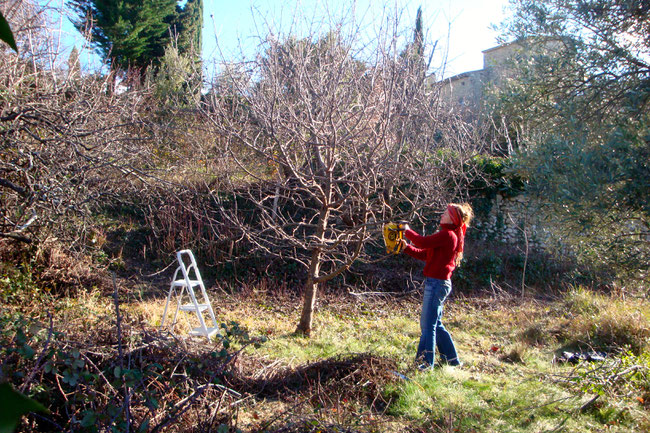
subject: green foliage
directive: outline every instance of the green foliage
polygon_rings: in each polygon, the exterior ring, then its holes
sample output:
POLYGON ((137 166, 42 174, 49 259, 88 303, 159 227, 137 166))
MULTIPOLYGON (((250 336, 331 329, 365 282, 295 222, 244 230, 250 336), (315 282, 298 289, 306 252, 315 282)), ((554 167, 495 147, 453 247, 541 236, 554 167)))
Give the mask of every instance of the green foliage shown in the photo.
MULTIPOLYGON (((526 99, 535 104, 519 114, 530 121, 535 114, 540 115, 545 124, 549 117, 557 118, 567 114, 552 106, 556 103, 573 106, 576 110, 572 115, 593 124, 609 120, 614 117, 642 114, 649 101, 648 97, 650 89, 647 80, 647 56, 650 52, 648 21, 650 10, 644 2, 631 0, 547 0, 541 1, 515 0, 511 2, 513 15, 502 25, 504 37, 518 41, 526 53, 521 59, 521 68, 531 87, 530 91, 519 93, 526 99)), ((520 79, 514 79, 515 88, 522 90, 516 83, 520 79)))
POLYGON ((514 171, 512 165, 512 160, 508 158, 488 155, 477 155, 466 163, 466 169, 477 173, 471 177, 472 181, 469 186, 469 191, 471 195, 480 195, 492 198, 498 193, 505 197, 513 197, 523 192, 525 184, 521 176, 514 171))
POLYGON ((154 76, 153 72, 148 73, 148 78, 153 82, 155 95, 164 106, 177 108, 188 107, 194 107, 198 103, 201 92, 201 77, 200 62, 198 65, 190 55, 185 55, 180 53, 179 48, 173 45, 169 45, 166 49, 154 76))
POLYGON ((173 34, 178 35, 179 43, 182 53, 189 53, 193 47, 195 53, 201 53, 201 28, 203 12, 203 3, 198 0, 189 0, 183 9, 177 5, 177 0, 128 0, 117 2, 110 0, 68 0, 77 15, 75 26, 80 32, 88 37, 102 56, 110 61, 113 68, 125 70, 131 67, 145 69, 152 63, 157 64, 165 54, 165 50, 171 41, 170 28, 173 34))
POLYGON ((459 289, 465 291, 474 289, 475 290, 488 289, 492 283, 499 283, 503 278, 504 272, 503 265, 504 267, 503 259, 499 256, 490 254, 481 258, 475 258, 472 260, 466 260, 455 272, 454 276, 458 284, 459 289))
POLYGON ((76 46, 74 46, 71 51, 67 61, 68 71, 69 76, 78 78, 80 73, 80 69, 79 52, 76 46))
POLYGON ((509 76, 503 79, 497 92, 496 110, 520 136, 522 151, 514 160, 516 171, 528 181, 527 190, 546 206, 542 215, 548 219, 546 226, 583 263, 611 270, 620 278, 646 281, 650 276, 645 268, 650 258, 650 244, 647 239, 650 216, 647 191, 650 187, 650 118, 649 114, 650 92, 647 57, 650 53, 649 33, 650 11, 642 2, 622 0, 605 2, 600 0, 581 1, 548 0, 541 2, 517 0, 512 2, 514 15, 503 27, 505 37, 516 40, 524 54, 515 59, 509 76))
POLYGON ((193 60, 198 63, 198 67, 200 70, 200 55, 202 51, 202 36, 203 14, 203 0, 187 0, 183 7, 177 5, 177 17, 174 24, 177 37, 177 44, 180 54, 184 55, 193 56, 193 60))
POLYGON ((581 133, 571 137, 549 137, 542 145, 531 147, 518 155, 515 162, 524 176, 529 179, 528 192, 544 204, 544 215, 551 230, 568 244, 580 262, 611 270, 629 280, 642 280, 650 277, 643 269, 650 260, 650 247, 647 239, 650 210, 647 193, 650 188, 650 166, 648 162, 650 154, 650 129, 646 126, 634 132, 627 128, 615 128, 598 140, 581 133))
MULTIPOLYGON (((98 356, 65 333, 47 329, 19 314, 3 314, 0 318, 0 355, 3 359, 2 378, 15 384, 24 381, 29 371, 40 373, 30 387, 33 400, 13 391, 8 383, 0 385, 0 395, 3 405, 0 415, 0 431, 4 432, 9 423, 14 423, 21 414, 34 411, 51 412, 52 421, 76 431, 96 432, 108 429, 112 431, 127 431, 127 421, 131 431, 148 432, 156 411, 167 415, 170 411, 165 400, 168 391, 177 396, 193 392, 193 388, 208 381, 219 384, 222 368, 232 357, 230 348, 233 341, 242 346, 250 344, 260 345, 265 339, 251 339, 244 328, 235 321, 222 325, 224 332, 214 350, 203 357, 183 355, 173 360, 179 350, 176 346, 165 356, 157 355, 159 349, 145 346, 138 359, 120 360, 116 353, 108 353, 104 356, 98 356), (126 401, 123 395, 117 391, 126 389, 131 393, 129 405, 142 408, 142 417, 128 419, 125 411, 126 401), (177 371, 184 371, 183 375, 173 375, 177 371)), ((101 345, 94 348, 101 351, 101 345)), ((176 409, 171 409, 172 416, 176 409)))
POLYGON ((640 218, 646 218, 650 213, 650 204, 645 193, 650 188, 648 156, 650 158, 650 124, 645 122, 632 125, 622 125, 614 126, 597 138, 593 137, 576 124, 576 132, 559 136, 549 136, 542 145, 531 147, 520 154, 515 160, 519 170, 531 180, 528 190, 539 197, 552 197, 558 205, 571 204, 584 207, 579 214, 584 219, 581 223, 594 223, 588 219, 611 212, 616 208, 629 214, 631 220, 636 212, 640 218))
POLYGON ((3 403, 0 412, 0 433, 12 433, 21 416, 30 412, 47 412, 47 409, 39 403, 14 390, 12 386, 8 383, 0 383, 0 399, 3 403))
MULTIPOLYGON (((576 366, 571 376, 568 377, 567 385, 582 393, 593 396, 609 398, 615 400, 625 395, 634 396, 637 401, 643 404, 646 398, 650 397, 650 353, 645 352, 637 356, 629 351, 625 351, 603 362, 595 363, 586 362, 576 366)), ((603 424, 621 423, 629 423, 629 414, 615 405, 601 403, 589 405, 584 411, 591 413, 593 417, 603 424)))
POLYGON ((0 12, 0 39, 8 44, 14 51, 18 52, 18 51, 14 37, 9 25, 3 15, 0 12))
POLYGON ((413 32, 413 39, 400 54, 401 59, 406 63, 406 67, 414 70, 418 78, 423 78, 426 72, 426 63, 424 57, 425 42, 422 14, 422 7, 420 6, 417 11, 415 24, 413 32))
MULTIPOLYGON (((502 289, 520 287, 525 258, 524 251, 513 247, 512 244, 499 242, 493 239, 488 239, 484 241, 473 241, 473 238, 467 238, 473 247, 466 252, 467 255, 452 277, 455 289, 464 293, 479 292, 493 293, 495 287, 502 289)), ((575 264, 567 259, 561 261, 542 251, 531 251, 529 255, 526 269, 525 284, 534 291, 544 291, 554 288, 561 287, 569 281, 577 281, 587 284, 592 283, 594 277, 588 273, 582 274, 577 271, 575 264)))
POLYGON ((7 262, 0 262, 0 300, 3 303, 12 304, 19 303, 28 299, 33 299, 43 292, 37 285, 33 279, 31 270, 27 264, 21 267, 17 267, 7 262))

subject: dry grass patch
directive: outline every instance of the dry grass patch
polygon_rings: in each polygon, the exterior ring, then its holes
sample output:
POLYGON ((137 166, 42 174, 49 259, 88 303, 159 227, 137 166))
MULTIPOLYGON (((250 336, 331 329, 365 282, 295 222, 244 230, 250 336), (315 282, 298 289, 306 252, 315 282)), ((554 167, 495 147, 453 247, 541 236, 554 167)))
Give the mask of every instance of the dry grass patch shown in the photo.
POLYGON ((613 352, 623 349, 630 349, 634 354, 638 355, 650 348, 650 306, 642 300, 608 296, 580 288, 576 288, 569 292, 552 313, 556 321, 550 326, 562 341, 569 346, 574 345, 580 347, 613 352))

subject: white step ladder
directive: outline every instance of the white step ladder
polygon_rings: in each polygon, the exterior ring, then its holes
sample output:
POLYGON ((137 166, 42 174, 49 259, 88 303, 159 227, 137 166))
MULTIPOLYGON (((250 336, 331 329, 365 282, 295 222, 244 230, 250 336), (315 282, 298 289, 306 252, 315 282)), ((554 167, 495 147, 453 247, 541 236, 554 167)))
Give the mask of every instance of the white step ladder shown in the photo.
POLYGON ((171 282, 163 315, 160 328, 162 330, 164 326, 167 315, 169 305, 173 294, 177 300, 177 305, 171 327, 172 331, 177 319, 178 311, 195 312, 200 324, 200 326, 191 330, 188 335, 197 336, 205 336, 208 340, 219 331, 218 325, 204 286, 196 261, 193 254, 190 250, 181 250, 176 253, 176 257, 179 265, 175 272, 171 282), (213 325, 208 327, 203 317, 203 313, 207 310, 213 325), (195 290, 196 286, 200 288, 203 300, 200 304, 196 297, 195 290), (183 298, 186 292, 189 296, 191 302, 183 304, 183 298), (180 270, 183 278, 177 279, 180 270), (194 279, 191 278, 191 271, 194 271, 194 279), (189 259, 189 266, 187 266, 185 260, 189 259))

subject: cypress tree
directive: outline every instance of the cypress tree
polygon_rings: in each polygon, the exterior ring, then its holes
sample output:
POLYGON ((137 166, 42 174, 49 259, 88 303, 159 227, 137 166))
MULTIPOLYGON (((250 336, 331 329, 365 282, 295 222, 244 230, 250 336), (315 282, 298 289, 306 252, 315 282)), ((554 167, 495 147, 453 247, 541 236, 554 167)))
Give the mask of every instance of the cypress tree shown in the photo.
POLYGON ((112 68, 125 70, 132 66, 143 70, 153 62, 154 64, 163 56, 170 39, 169 29, 176 17, 176 0, 69 0, 69 4, 77 14, 77 19, 73 22, 76 28, 90 40, 98 53, 108 60, 112 68))
POLYGON ((185 55, 192 53, 200 58, 200 54, 202 50, 202 35, 203 13, 203 0, 187 0, 184 7, 177 6, 177 16, 175 24, 175 31, 177 35, 177 46, 180 54, 185 55))
POLYGON ((417 11, 415 28, 414 30, 413 45, 415 54, 420 57, 423 57, 424 51, 424 36, 422 16, 422 7, 420 6, 417 11))
POLYGON ((202 84, 202 62, 201 58, 202 46, 203 4, 203 0, 188 0, 183 7, 177 5, 176 16, 172 32, 176 38, 176 47, 180 56, 189 59, 192 65, 192 75, 184 85, 186 96, 188 101, 195 101, 200 95, 202 84))
POLYGON ((68 65, 68 76, 71 78, 78 78, 80 75, 80 69, 79 52, 76 46, 71 50, 67 63, 68 65))

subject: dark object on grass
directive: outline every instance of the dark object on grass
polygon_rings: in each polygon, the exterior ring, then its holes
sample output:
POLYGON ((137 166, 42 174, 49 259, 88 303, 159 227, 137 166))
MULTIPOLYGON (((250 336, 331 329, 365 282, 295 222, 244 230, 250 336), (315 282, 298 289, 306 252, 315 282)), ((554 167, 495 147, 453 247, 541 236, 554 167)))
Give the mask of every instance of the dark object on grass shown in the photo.
POLYGON ((563 351, 561 356, 555 357, 554 362, 565 363, 569 363, 576 364, 582 361, 593 362, 602 362, 607 358, 607 354, 603 352, 575 352, 563 351))

